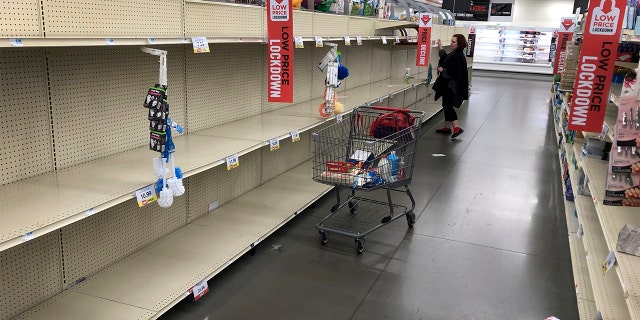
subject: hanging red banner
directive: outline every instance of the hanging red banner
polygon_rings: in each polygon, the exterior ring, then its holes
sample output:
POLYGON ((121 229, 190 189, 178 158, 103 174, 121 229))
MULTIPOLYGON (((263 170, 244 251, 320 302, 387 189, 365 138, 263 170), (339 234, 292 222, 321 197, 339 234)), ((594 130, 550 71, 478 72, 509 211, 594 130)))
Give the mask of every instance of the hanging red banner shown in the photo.
POLYGON ((625 6, 627 2, 623 0, 591 0, 588 10, 589 14, 584 30, 581 52, 578 62, 576 78, 574 83, 568 127, 571 130, 580 130, 590 132, 601 132, 607 104, 609 99, 609 94, 621 31, 621 21, 625 6))
POLYGON ((572 40, 572 37, 575 30, 575 18, 571 17, 566 17, 561 19, 561 25, 557 33, 557 37, 556 50, 554 60, 554 69, 553 74, 557 75, 561 74, 564 69, 564 64, 566 59, 566 55, 567 43, 572 40))
POLYGON ((267 37, 268 65, 268 102, 293 102, 293 69, 294 65, 292 39, 293 25, 293 20, 291 0, 269 0, 266 2, 267 10, 267 25, 268 33, 267 37))
POLYGON ((429 62, 431 44, 432 22, 432 13, 421 13, 419 19, 418 41, 417 45, 416 62, 416 66, 428 66, 429 62))

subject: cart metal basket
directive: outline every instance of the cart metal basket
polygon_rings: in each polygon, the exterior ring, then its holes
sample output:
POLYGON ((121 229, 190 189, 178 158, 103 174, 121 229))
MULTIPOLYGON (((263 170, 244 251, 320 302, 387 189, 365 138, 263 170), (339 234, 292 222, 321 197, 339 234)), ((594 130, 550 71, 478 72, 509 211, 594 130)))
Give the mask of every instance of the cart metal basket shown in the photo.
POLYGON ((327 233, 335 233, 355 238, 356 253, 361 254, 364 249, 364 237, 374 231, 404 216, 410 229, 415 222, 415 201, 409 189, 414 166, 416 145, 424 113, 421 111, 373 106, 375 107, 357 107, 348 117, 312 134, 313 154, 313 181, 335 186, 336 202, 329 215, 320 221, 316 226, 319 231, 322 246, 328 243, 327 233), (357 196, 358 192, 369 192, 386 188, 387 201, 380 201, 369 197, 357 196), (411 202, 410 208, 393 202, 392 193, 404 193, 411 202), (350 188, 351 194, 345 201, 341 203, 340 188, 350 188), (359 209, 366 212, 356 214, 359 209))

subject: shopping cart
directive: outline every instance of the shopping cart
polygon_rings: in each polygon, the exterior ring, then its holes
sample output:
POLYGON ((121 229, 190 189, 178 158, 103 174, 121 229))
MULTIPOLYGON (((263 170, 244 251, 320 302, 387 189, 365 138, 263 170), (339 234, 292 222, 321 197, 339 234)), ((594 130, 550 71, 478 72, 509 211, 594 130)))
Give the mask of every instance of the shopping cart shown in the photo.
POLYGON ((356 253, 361 254, 364 249, 364 237, 376 230, 404 216, 409 227, 413 227, 416 217, 414 212, 415 202, 409 188, 414 168, 416 145, 424 112, 415 110, 375 107, 356 107, 350 116, 312 134, 313 152, 313 179, 318 182, 334 186, 337 202, 331 209, 330 214, 315 225, 319 231, 321 244, 325 245, 328 241, 327 233, 335 233, 355 238, 356 253), (358 192, 369 192, 386 189, 386 202, 367 197, 357 196, 358 192), (392 199, 392 192, 406 194, 411 203, 410 207, 396 203, 392 199), (342 203, 340 196, 340 189, 350 188, 350 196, 342 203))

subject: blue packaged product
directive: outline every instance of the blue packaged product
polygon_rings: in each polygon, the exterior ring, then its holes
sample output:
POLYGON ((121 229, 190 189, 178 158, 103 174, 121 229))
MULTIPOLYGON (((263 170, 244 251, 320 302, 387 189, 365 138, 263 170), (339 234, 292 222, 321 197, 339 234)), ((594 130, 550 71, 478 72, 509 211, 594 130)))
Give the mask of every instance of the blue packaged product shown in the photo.
POLYGON ((400 159, 399 158, 396 154, 395 151, 391 151, 391 152, 388 157, 387 155, 387 159, 391 164, 391 176, 396 176, 398 175, 399 167, 399 163, 400 159))

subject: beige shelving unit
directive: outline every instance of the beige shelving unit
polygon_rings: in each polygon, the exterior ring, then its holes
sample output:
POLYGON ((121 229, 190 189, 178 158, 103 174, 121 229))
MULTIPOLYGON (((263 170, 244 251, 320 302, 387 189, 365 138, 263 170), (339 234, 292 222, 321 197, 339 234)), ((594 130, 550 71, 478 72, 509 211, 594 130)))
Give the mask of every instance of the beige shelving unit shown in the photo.
MULTIPOLYGON (((580 227, 579 220, 574 215, 576 211, 576 202, 567 201, 564 197, 564 203, 565 215, 567 226, 571 256, 573 274, 576 290, 576 294, 579 314, 581 319, 586 320, 595 318, 597 313, 597 309, 593 292, 593 289, 590 277, 582 238, 578 237, 578 231, 580 227)), ((558 152, 561 169, 563 166, 562 154, 566 155, 568 163, 571 165, 574 156, 572 145, 564 142, 560 138, 562 131, 558 123, 555 123, 555 129, 557 141, 559 149, 558 152)), ((567 188, 563 183, 563 195, 567 188)), ((571 167, 570 171, 575 170, 571 167)))
MULTIPOLYGON (((265 84, 265 8, 253 6, 190 0, 124 0, 117 2, 81 3, 69 1, 0 1, 0 86, 9 90, 0 91, 0 126, 4 131, 0 161, 6 169, 0 177, 0 293, 0 319, 18 316, 22 319, 154 319, 181 300, 195 283, 210 279, 329 190, 328 186, 313 183, 309 161, 311 132, 336 119, 317 116, 325 75, 314 67, 328 48, 314 48, 312 42, 295 51, 295 95, 293 104, 268 103, 262 88, 265 84), (157 78, 157 59, 141 52, 139 46, 157 47, 168 51, 170 116, 188 130, 175 138, 177 164, 184 171, 187 193, 175 199, 171 208, 161 209, 154 204, 138 208, 132 192, 155 182, 150 160, 158 155, 147 150, 148 124, 140 100, 157 78), (206 55, 192 55, 191 37, 206 36, 212 52, 206 55), (227 172, 224 162, 227 156, 239 155, 240 167, 227 172), (280 139, 280 150, 269 152, 268 140, 280 139), (301 141, 291 142, 291 131, 300 132, 301 141), (106 118, 95 110, 107 112, 106 118)), ((415 67, 415 46, 392 46, 398 22, 294 11, 294 35, 311 42, 315 36, 337 43, 351 74, 339 90, 339 101, 345 104, 345 117, 356 106, 366 104, 413 107, 435 114, 441 108, 429 98, 430 89, 422 84, 427 69, 415 67), (404 69, 409 66, 414 79, 404 83, 404 69), (341 42, 347 34, 353 41, 348 48, 341 42), (365 41, 361 47, 354 43, 357 35, 365 41), (381 45, 380 36, 387 36, 389 45, 381 45)), ((434 26, 434 34, 453 34, 453 27, 434 26)))
MULTIPOLYGON (((618 224, 625 223, 636 225, 640 224, 640 218, 636 208, 627 208, 606 206, 602 204, 607 166, 607 161, 588 159, 583 159, 579 156, 580 148, 584 141, 576 138, 575 144, 570 147, 576 157, 577 166, 584 169, 585 173, 589 178, 589 186, 593 197, 575 195, 575 203, 580 223, 584 231, 583 241, 588 269, 588 275, 592 284, 595 302, 604 319, 638 319, 638 283, 637 270, 640 262, 640 258, 616 252, 617 264, 605 275, 602 270, 602 264, 610 251, 615 251, 615 244, 617 240, 618 232, 624 224, 618 228, 618 224), (615 220, 617 224, 610 221, 615 220)), ((576 190, 577 173, 573 168, 570 170, 573 189, 576 190)), ((572 261, 579 259, 581 257, 574 257, 572 261)))
POLYGON ((632 319, 640 319, 640 258, 638 257, 619 252, 616 249, 618 234, 625 224, 636 226, 640 226, 640 215, 637 208, 625 207, 616 207, 603 205, 601 200, 604 198, 606 181, 606 176, 608 164, 604 161, 598 161, 591 159, 585 159, 584 164, 585 172, 590 179, 589 186, 595 198, 595 210, 604 235, 604 239, 607 250, 615 252, 617 264, 614 268, 619 279, 620 283, 628 309, 632 319))

